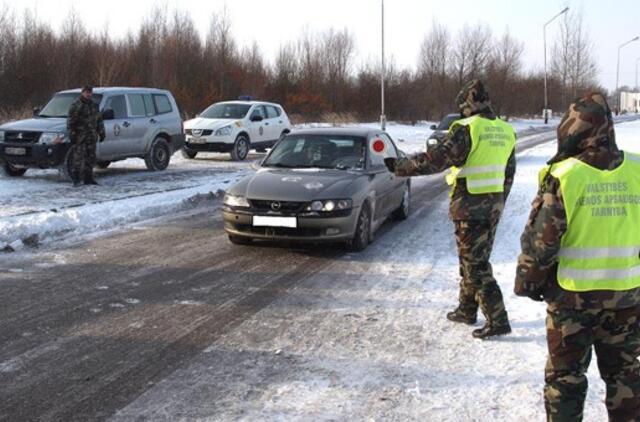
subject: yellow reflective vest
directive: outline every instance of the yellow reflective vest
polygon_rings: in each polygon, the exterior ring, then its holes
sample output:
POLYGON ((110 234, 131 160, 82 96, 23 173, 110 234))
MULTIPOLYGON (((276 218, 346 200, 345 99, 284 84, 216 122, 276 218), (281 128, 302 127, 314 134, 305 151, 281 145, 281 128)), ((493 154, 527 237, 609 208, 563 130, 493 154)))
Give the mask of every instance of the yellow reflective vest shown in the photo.
POLYGON ((465 178, 468 192, 474 194, 499 193, 504 191, 505 171, 509 159, 515 147, 516 138, 513 128, 507 123, 497 118, 492 120, 477 115, 468 118, 459 120, 453 123, 449 131, 450 135, 460 126, 469 126, 472 145, 471 150, 464 166, 460 168, 452 167, 450 172, 446 177, 447 183, 453 186, 452 193, 455 188, 456 179, 465 178))
POLYGON ((560 181, 562 196, 567 217, 567 229, 561 240, 557 277, 559 284, 563 289, 574 292, 605 290, 623 291, 640 287, 640 155, 624 152, 624 162, 614 170, 600 170, 572 157, 552 165, 549 170, 553 176, 560 181))

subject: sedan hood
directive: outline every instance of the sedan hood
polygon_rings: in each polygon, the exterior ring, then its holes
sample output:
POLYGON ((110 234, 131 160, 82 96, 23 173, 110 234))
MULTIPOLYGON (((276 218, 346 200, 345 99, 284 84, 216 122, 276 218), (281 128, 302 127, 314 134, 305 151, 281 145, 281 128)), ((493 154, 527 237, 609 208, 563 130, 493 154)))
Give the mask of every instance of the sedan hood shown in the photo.
POLYGON ((26 131, 41 132, 66 132, 66 119, 62 118, 29 118, 31 119, 20 120, 12 122, 6 123, 0 126, 0 130, 13 131, 21 131, 28 132, 26 131))
POLYGON ((306 202, 318 199, 340 199, 349 197, 347 187, 355 180, 360 177, 364 177, 362 173, 328 169, 269 169, 263 168, 254 174, 240 181, 229 190, 230 194, 245 196, 250 199, 276 200, 298 202, 306 202))
POLYGON ((198 117, 187 121, 184 124, 185 129, 205 129, 216 130, 240 120, 236 119, 211 119, 198 117))

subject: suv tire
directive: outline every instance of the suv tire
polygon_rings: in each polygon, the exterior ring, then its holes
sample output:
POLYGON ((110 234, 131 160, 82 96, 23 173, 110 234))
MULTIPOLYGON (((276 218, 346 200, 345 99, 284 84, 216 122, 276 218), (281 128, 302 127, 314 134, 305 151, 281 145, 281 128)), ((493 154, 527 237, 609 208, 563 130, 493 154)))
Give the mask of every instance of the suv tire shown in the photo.
POLYGON ((10 177, 20 177, 24 175, 28 169, 24 168, 17 168, 7 162, 2 160, 3 161, 0 161, 3 170, 6 175, 10 177))
POLYGON ((151 171, 161 171, 166 169, 169 164, 171 156, 171 152, 168 144, 165 139, 161 137, 157 137, 153 142, 151 147, 144 159, 147 169, 151 171))
POLYGON ((246 135, 240 134, 236 139, 234 143, 233 147, 231 151, 231 157, 233 161, 242 161, 246 159, 248 155, 250 148, 250 141, 246 135))
POLYGON ((72 164, 75 146, 71 145, 66 152, 65 157, 62 163, 58 168, 61 177, 68 181, 72 181, 72 168, 73 164, 72 164))
POLYGON ((184 149, 183 148, 181 152, 183 157, 187 159, 194 159, 196 156, 198 152, 196 151, 188 151, 184 149))

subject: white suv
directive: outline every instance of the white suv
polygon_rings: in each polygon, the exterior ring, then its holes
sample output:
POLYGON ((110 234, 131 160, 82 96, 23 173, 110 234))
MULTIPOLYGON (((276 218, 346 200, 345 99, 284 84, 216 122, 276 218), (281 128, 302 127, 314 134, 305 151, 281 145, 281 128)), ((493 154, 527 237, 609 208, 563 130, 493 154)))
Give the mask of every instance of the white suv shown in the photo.
POLYGON ((186 137, 183 155, 188 158, 194 158, 198 152, 229 152, 233 160, 244 160, 251 148, 261 152, 272 146, 280 139, 290 132, 291 126, 289 119, 281 106, 273 103, 252 101, 228 101, 211 105, 195 118, 184 123, 186 137))

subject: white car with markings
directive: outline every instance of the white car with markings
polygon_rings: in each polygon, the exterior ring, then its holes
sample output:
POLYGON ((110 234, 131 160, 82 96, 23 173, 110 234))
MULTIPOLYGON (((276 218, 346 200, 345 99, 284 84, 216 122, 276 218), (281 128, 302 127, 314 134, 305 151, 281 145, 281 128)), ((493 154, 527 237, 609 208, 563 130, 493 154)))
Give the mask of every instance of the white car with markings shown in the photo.
POLYGON ((257 101, 229 101, 212 104, 197 117, 184 123, 186 137, 183 155, 188 158, 194 158, 200 152, 229 152, 233 160, 244 160, 252 148, 261 152, 271 147, 280 139, 291 131, 291 124, 287 115, 280 105, 273 103, 257 101))

